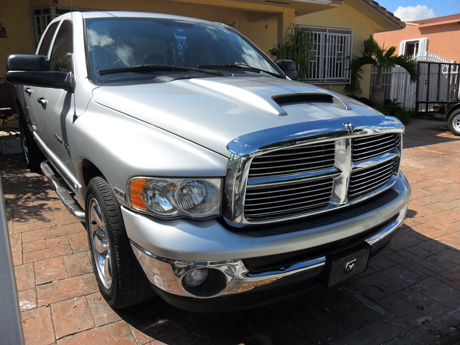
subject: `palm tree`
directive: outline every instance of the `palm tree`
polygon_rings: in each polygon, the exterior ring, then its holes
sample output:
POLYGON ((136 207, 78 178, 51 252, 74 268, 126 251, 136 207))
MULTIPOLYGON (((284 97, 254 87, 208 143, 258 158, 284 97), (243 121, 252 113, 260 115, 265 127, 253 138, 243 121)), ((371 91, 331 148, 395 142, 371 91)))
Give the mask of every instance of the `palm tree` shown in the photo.
POLYGON ((364 41, 364 50, 361 57, 355 57, 352 62, 350 67, 351 73, 351 83, 345 87, 345 92, 354 95, 358 95, 362 93, 360 84, 363 77, 362 72, 362 67, 369 64, 377 67, 377 73, 374 87, 370 99, 374 106, 384 105, 384 97, 382 85, 382 75, 383 69, 395 67, 397 65, 403 67, 410 75, 411 82, 415 82, 417 78, 417 62, 410 57, 403 55, 395 56, 396 47, 391 47, 387 49, 384 47, 380 47, 373 37, 373 34, 368 39, 364 41))

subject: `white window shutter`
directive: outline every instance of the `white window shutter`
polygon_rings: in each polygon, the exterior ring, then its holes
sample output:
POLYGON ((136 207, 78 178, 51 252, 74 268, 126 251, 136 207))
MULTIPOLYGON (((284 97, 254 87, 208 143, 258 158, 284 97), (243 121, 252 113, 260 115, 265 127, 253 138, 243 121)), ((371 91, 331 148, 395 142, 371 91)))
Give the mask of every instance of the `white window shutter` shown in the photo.
POLYGON ((399 55, 403 55, 405 54, 406 46, 406 40, 404 40, 400 42, 399 49, 399 55))
POLYGON ((419 40, 419 47, 418 54, 425 53, 428 51, 428 38, 422 38, 420 39, 419 40))

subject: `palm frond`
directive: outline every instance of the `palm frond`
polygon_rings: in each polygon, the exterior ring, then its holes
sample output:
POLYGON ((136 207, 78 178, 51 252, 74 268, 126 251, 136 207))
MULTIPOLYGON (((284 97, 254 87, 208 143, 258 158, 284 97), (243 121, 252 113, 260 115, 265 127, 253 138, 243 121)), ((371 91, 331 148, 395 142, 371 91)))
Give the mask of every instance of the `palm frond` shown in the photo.
POLYGON ((375 64, 375 60, 370 56, 360 56, 362 57, 357 57, 352 60, 350 67, 350 72, 351 76, 350 83, 345 86, 345 92, 354 95, 358 95, 362 93, 362 90, 360 86, 363 78, 363 72, 362 67, 366 65, 371 64, 371 65, 375 64))
POLYGON ((396 48, 392 46, 387 49, 384 47, 380 47, 371 34, 370 37, 363 42, 364 48, 361 57, 355 57, 352 62, 350 68, 351 75, 350 82, 345 88, 345 92, 355 95, 362 93, 360 85, 363 77, 362 67, 368 64, 377 66, 376 85, 381 82, 383 68, 390 68, 399 65, 408 71, 412 81, 416 81, 417 77, 417 63, 412 59, 406 56, 395 56, 396 48))
POLYGON ((402 67, 408 72, 410 76, 411 82, 415 82, 417 79, 417 63, 415 60, 408 56, 402 55, 398 56, 393 56, 392 59, 395 65, 401 66, 402 67))

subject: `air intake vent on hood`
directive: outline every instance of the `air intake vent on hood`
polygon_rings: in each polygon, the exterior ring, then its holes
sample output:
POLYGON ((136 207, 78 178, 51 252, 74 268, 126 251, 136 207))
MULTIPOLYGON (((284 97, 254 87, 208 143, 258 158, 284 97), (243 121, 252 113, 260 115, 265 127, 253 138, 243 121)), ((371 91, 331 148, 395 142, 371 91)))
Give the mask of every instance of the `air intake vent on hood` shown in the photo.
POLYGON ((328 94, 314 93, 310 93, 306 94, 294 94, 282 95, 273 97, 273 99, 278 105, 282 107, 286 105, 297 104, 301 104, 324 103, 333 103, 342 107, 347 108, 344 104, 332 95, 328 94))

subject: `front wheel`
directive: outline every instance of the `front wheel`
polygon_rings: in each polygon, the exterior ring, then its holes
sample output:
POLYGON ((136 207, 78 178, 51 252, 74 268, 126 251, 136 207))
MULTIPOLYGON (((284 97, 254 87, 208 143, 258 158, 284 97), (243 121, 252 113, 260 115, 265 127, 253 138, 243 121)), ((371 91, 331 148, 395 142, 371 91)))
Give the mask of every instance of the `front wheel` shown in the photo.
POLYGON ((119 205, 107 181, 100 177, 95 177, 89 182, 86 199, 86 224, 93 268, 101 294, 112 308, 124 308, 145 301, 153 296, 153 291, 150 287, 146 277, 132 251, 125 229, 119 205))
POLYGON ((460 109, 457 109, 449 116, 448 121, 448 125, 449 129, 454 135, 459 136, 460 136, 460 109))

